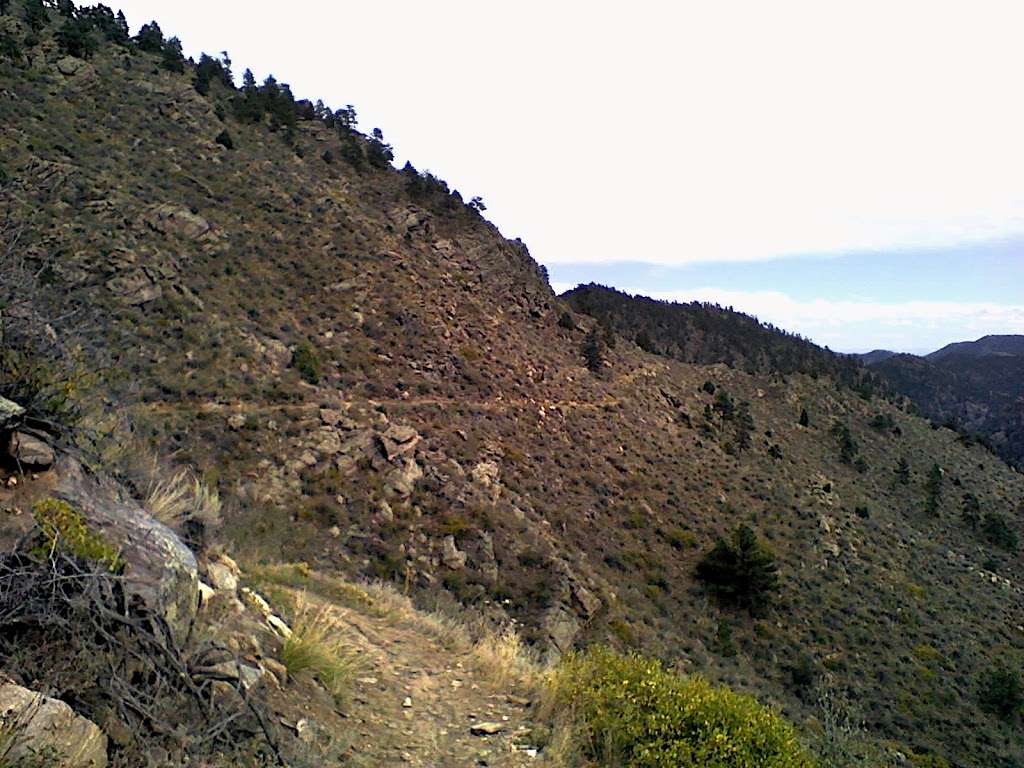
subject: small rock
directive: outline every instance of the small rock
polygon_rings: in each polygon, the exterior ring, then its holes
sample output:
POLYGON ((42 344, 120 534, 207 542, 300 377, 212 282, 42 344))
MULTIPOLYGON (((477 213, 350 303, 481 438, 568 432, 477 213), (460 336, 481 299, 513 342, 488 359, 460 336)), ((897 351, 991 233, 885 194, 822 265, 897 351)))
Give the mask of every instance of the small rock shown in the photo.
POLYGON ((227 419, 227 425, 233 430, 239 430, 244 427, 246 420, 245 414, 238 413, 230 415, 227 419))
POLYGON ((205 607, 215 595, 215 590, 209 585, 200 580, 198 583, 198 589, 200 601, 200 607, 205 607))
POLYGON ((413 704, 411 697, 406 696, 402 703, 403 708, 410 708, 414 705, 413 704))
POLYGON ((220 562, 210 563, 207 567, 207 576, 211 585, 217 590, 233 593, 238 589, 239 583, 238 578, 231 570, 228 566, 220 562))
POLYGON ((262 666, 275 677, 282 686, 287 684, 289 677, 287 669, 284 664, 272 658, 265 658, 261 660, 262 666))
POLYGON ((470 728, 470 733, 477 736, 492 735, 502 732, 506 728, 505 724, 497 722, 482 722, 472 725, 470 728))

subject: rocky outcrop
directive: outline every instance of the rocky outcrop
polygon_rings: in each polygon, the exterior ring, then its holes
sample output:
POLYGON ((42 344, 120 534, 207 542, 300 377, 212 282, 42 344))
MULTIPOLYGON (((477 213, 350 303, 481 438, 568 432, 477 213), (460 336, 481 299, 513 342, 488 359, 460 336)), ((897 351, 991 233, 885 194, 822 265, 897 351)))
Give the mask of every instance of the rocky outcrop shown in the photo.
POLYGON ((151 517, 136 503, 120 498, 114 489, 104 486, 86 474, 79 464, 70 458, 62 457, 55 466, 57 477, 55 495, 71 504, 87 522, 117 548, 126 564, 124 585, 127 593, 149 611, 161 617, 166 623, 175 639, 182 642, 188 634, 198 605, 198 577, 196 560, 192 553, 171 530, 151 517))
POLYGON ((162 295, 162 289, 145 269, 137 268, 119 274, 107 281, 105 286, 125 304, 130 306, 143 304, 156 299, 162 295))
POLYGON ((104 768, 107 764, 107 738, 94 723, 78 715, 65 703, 11 683, 0 684, 0 727, 13 733, 13 742, 9 748, 6 742, 0 745, 4 750, 1 756, 4 765, 46 765, 55 768, 104 768))
POLYGON ((208 221, 202 217, 181 206, 169 203, 165 203, 153 207, 146 216, 145 222, 150 228, 166 235, 173 235, 191 240, 198 240, 208 234, 212 228, 208 221))

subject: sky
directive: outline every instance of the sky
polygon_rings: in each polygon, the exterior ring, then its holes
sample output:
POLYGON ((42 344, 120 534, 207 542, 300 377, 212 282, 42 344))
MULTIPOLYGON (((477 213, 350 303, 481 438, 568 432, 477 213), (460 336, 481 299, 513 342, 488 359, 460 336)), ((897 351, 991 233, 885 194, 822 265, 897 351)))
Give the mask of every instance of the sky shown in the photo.
POLYGON ((714 301, 742 310, 843 352, 883 348, 921 352, 990 333, 1024 333, 1024 100, 1020 96, 1024 57, 1024 3, 975 0, 709 2, 530 0, 508 3, 454 0, 240 2, 236 0, 122 0, 132 30, 155 17, 166 34, 181 37, 187 55, 229 51, 237 77, 248 66, 261 80, 271 72, 300 98, 322 99, 333 108, 355 104, 364 132, 380 126, 398 161, 433 171, 468 198, 482 195, 490 218, 506 236, 523 238, 558 290, 593 281, 661 299, 714 301))

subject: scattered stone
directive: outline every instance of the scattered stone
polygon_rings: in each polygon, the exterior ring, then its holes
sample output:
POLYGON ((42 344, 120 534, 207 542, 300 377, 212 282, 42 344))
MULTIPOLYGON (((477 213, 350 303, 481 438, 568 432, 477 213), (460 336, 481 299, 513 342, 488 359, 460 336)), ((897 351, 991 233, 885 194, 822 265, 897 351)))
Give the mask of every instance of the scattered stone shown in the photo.
POLYGON ((482 722, 474 724, 470 728, 470 733, 477 736, 492 735, 502 732, 506 728, 505 724, 497 722, 482 722))
POLYGON ((403 708, 410 708, 414 705, 413 704, 411 697, 406 696, 402 703, 403 708))
POLYGON ((227 419, 227 424, 229 428, 236 431, 241 429, 245 426, 246 418, 244 414, 238 413, 230 415, 227 419))
POLYGON ((9 682, 0 686, 0 723, 13 724, 20 731, 18 739, 4 753, 4 765, 20 765, 23 760, 27 766, 35 755, 53 753, 60 756, 47 764, 59 768, 104 768, 107 764, 107 738, 94 723, 78 715, 65 703, 9 682))

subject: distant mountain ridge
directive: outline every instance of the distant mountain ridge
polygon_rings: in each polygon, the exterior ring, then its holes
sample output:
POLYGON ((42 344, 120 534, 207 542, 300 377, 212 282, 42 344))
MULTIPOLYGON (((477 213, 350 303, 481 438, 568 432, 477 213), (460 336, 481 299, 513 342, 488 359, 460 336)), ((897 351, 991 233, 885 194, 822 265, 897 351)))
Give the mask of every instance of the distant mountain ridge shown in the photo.
POLYGON ((890 358, 899 353, 890 350, 876 349, 869 352, 856 355, 864 364, 869 366, 890 358))
POLYGON ((936 351, 924 356, 933 361, 940 360, 951 355, 958 354, 974 357, 980 357, 990 355, 1024 356, 1024 335, 988 335, 974 341, 957 342, 949 344, 936 351))
POLYGON ((1024 466, 1024 335, 989 335, 973 341, 952 343, 927 355, 896 354, 880 357, 871 352, 859 357, 887 381, 893 389, 914 401, 922 413, 935 421, 954 424, 961 430, 980 436, 1005 460, 1017 466, 1024 466))
POLYGON ((633 296, 609 287, 591 283, 579 286, 560 295, 575 311, 595 317, 609 330, 633 341, 645 351, 687 363, 706 364, 722 363, 749 373, 805 374, 815 376, 828 375, 854 388, 874 392, 880 383, 877 376, 867 371, 856 357, 835 353, 800 336, 760 321, 756 317, 714 304, 699 302, 683 303, 662 301, 639 295, 633 296))

